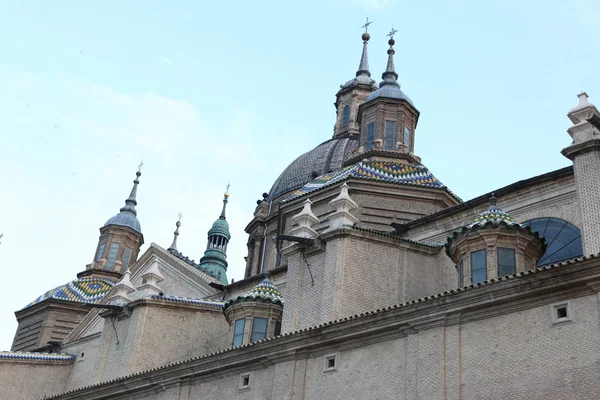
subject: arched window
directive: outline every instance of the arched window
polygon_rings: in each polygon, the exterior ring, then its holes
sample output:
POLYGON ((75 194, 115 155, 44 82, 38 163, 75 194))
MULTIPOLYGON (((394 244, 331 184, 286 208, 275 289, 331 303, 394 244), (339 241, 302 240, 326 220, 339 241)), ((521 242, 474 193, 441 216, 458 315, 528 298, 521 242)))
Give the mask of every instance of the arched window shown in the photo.
POLYGON ((561 219, 551 218, 538 218, 524 222, 523 225, 531 227, 532 230, 537 232, 545 239, 547 248, 546 251, 539 260, 537 265, 538 267, 579 257, 583 255, 581 236, 580 230, 575 226, 561 219))

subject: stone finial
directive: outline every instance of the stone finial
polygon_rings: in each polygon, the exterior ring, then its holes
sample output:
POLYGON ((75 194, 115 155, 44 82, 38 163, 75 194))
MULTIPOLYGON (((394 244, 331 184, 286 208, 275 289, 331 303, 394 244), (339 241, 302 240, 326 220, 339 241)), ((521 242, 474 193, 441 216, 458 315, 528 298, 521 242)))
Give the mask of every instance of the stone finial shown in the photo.
POLYGON ((330 231, 341 228, 347 225, 354 225, 358 220, 355 216, 350 213, 350 211, 358 208, 357 203, 350 198, 348 191, 349 187, 345 181, 341 187, 340 194, 335 198, 329 202, 329 205, 333 207, 336 211, 328 216, 329 223, 329 227, 327 231, 330 231))
POLYGON ((311 207, 312 203, 309 198, 303 203, 304 207, 300 213, 292 217, 293 221, 299 225, 290 231, 290 234, 301 237, 310 238, 314 238, 318 236, 318 233, 312 228, 315 224, 319 223, 319 219, 317 217, 312 211, 311 207))
POLYGON ((151 267, 141 275, 142 281, 141 285, 137 287, 137 290, 141 292, 145 297, 153 295, 157 295, 162 293, 162 289, 158 286, 158 282, 163 281, 164 278, 159 269, 159 264, 156 259, 152 261, 151 267))
POLYGON ((594 105, 588 102, 588 95, 586 92, 582 92, 577 95, 578 99, 578 104, 575 108, 571 109, 567 115, 573 124, 568 130, 569 135, 573 138, 574 144, 581 143, 593 138, 594 134, 597 130, 593 124, 589 120, 600 117, 600 113, 594 105))
POLYGON ((130 280, 130 272, 128 269, 124 274, 121 280, 117 282, 113 288, 114 293, 109 299, 109 304, 120 305, 125 305, 132 300, 129 295, 135 291, 135 287, 132 284, 130 280))

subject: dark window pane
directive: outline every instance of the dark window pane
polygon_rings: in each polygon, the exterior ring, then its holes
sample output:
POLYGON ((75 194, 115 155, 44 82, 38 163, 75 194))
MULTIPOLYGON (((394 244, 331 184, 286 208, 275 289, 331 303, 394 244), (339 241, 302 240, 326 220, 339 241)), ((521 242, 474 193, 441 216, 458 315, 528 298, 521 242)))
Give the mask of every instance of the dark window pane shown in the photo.
POLYGON ((281 321, 276 321, 275 326, 275 330, 274 335, 277 336, 281 334, 281 321))
POLYGON ((232 346, 235 347, 239 346, 243 344, 243 337, 245 325, 245 319, 239 319, 235 321, 234 332, 232 346))
POLYGON ((96 260, 97 261, 101 259, 103 255, 106 245, 106 243, 103 243, 99 246, 95 261, 96 260))
POLYGON ((516 273, 516 267, 515 250, 510 248, 498 248, 497 251, 498 275, 500 277, 516 273))
POLYGON ((114 268, 117 255, 119 248, 119 243, 112 243, 109 252, 107 259, 106 267, 106 270, 113 270, 114 268))
POLYGON ((474 284, 487 280, 487 269, 486 250, 482 249, 474 252, 471 252, 470 256, 471 266, 471 283, 474 284))
POLYGON ((130 260, 132 253, 132 249, 128 247, 127 246, 124 252, 121 271, 124 272, 127 270, 130 260))
POLYGON ((395 150, 396 140, 396 121, 385 121, 385 132, 384 149, 387 150, 395 150))
POLYGON ((461 260, 460 264, 459 265, 459 287, 464 287, 464 260, 461 260))
POLYGON ((372 148, 375 136, 375 123, 373 122, 367 125, 367 127, 366 150, 370 150, 372 148))
POLYGON ((254 317, 253 320, 251 339, 252 343, 254 341, 261 340, 266 338, 267 326, 268 319, 264 318, 254 317))
POLYGON ((348 105, 346 105, 343 110, 343 116, 342 123, 342 127, 347 127, 349 123, 350 111, 350 106, 348 105))
POLYGON ((407 152, 410 148, 410 136, 411 132, 409 128, 405 126, 404 129, 404 143, 407 147, 407 152))
POLYGON ((581 257, 583 253, 580 230, 575 226, 563 220, 554 218, 539 218, 524 222, 523 225, 528 226, 534 231, 538 232, 545 240, 547 246, 546 251, 538 261, 538 267, 574 258, 581 257))

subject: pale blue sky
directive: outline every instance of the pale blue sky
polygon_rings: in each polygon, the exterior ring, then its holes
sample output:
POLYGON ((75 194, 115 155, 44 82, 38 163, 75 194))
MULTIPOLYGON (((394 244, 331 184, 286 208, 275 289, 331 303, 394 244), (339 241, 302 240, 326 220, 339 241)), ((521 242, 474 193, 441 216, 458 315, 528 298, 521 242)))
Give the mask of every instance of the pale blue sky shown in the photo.
POLYGON ((414 151, 440 180, 465 200, 510 183, 569 165, 559 151, 569 144, 567 111, 577 104, 576 93, 586 89, 592 102, 600 97, 597 50, 600 3, 594 0, 422 1, 371 0, 277 1, 113 1, 54 1, 0 1, 0 107, 3 116, 0 131, 0 228, 5 234, 0 247, 0 267, 4 275, 0 300, 0 349, 9 349, 16 325, 13 314, 45 291, 70 280, 92 260, 100 228, 121 207, 130 190, 137 164, 142 158, 145 164, 138 194, 138 211, 146 242, 169 246, 178 211, 185 213, 178 248, 197 261, 205 248, 206 232, 219 213, 224 186, 231 180, 231 198, 228 216, 232 231, 229 278, 242 279, 247 237, 242 230, 251 219, 256 200, 295 157, 331 137, 335 114, 333 103, 340 84, 353 77, 360 59, 362 25, 366 16, 373 20, 369 52, 371 72, 378 81, 386 64, 387 32, 396 27, 396 67, 402 87, 421 112, 414 151))

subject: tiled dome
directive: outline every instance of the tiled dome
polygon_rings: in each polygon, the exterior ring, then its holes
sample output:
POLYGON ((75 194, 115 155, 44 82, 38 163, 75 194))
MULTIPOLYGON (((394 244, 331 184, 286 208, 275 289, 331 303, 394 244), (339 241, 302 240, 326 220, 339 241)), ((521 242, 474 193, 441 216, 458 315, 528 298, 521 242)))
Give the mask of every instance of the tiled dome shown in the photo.
POLYGON ((283 306, 284 301, 280 292, 270 279, 267 277, 251 290, 244 295, 231 299, 224 304, 223 309, 224 310, 235 303, 247 301, 258 301, 274 303, 283 306))
POLYGON ((316 177, 342 168, 344 162, 352 157, 353 151, 357 149, 359 141, 357 137, 345 137, 331 139, 323 143, 306 153, 300 156, 295 160, 282 172, 273 185, 269 193, 269 200, 271 201, 293 190, 297 190, 316 177))
POLYGON ((94 278, 80 278, 73 281, 50 290, 37 298, 23 309, 25 309, 48 299, 52 299, 76 302, 89 303, 99 303, 112 288, 114 283, 106 279, 94 278))
POLYGON ((110 218, 103 226, 114 225, 125 226, 130 228, 140 233, 142 232, 140 223, 136 216, 128 212, 120 212, 120 213, 110 218))

